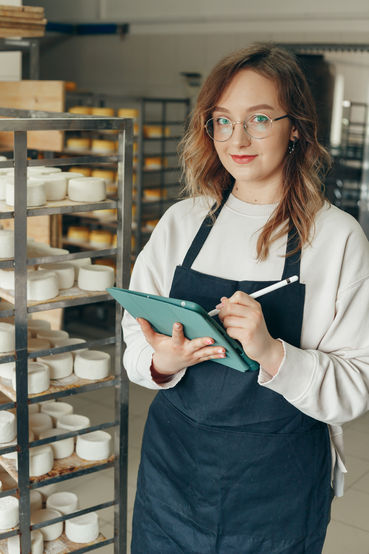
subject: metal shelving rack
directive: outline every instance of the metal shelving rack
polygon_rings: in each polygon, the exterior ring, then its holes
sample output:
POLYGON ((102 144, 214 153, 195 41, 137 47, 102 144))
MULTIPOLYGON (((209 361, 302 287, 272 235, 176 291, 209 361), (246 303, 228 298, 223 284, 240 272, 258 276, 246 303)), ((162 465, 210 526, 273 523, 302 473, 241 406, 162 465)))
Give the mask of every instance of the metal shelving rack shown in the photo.
POLYGON ((0 40, 0 52, 22 52, 22 74, 24 79, 39 80, 39 68, 40 44, 39 40, 35 38, 32 39, 28 38, 17 39, 17 38, 4 38, 0 40))
POLYGON ((0 534, 0 540, 19 533, 22 552, 30 552, 30 490, 112 467, 115 471, 115 498, 108 502, 32 526, 34 529, 86 513, 114 506, 115 537, 90 545, 83 545, 73 552, 83 553, 114 543, 115 554, 126 552, 127 441, 128 423, 128 387, 125 375, 121 370, 122 358, 121 322, 122 312, 120 306, 116 305, 115 322, 115 336, 87 342, 82 347, 97 346, 115 343, 115 372, 111 379, 59 391, 55 393, 44 393, 28 398, 27 368, 29 358, 79 349, 79 345, 54 348, 30 353, 27 349, 27 315, 40 311, 111 300, 107 293, 83 295, 69 300, 58 300, 37 304, 27 305, 27 265, 64 261, 86 257, 94 258, 109 255, 116 255, 116 286, 128 286, 130 270, 131 198, 133 132, 132 120, 126 119, 60 114, 22 110, 11 110, 1 108, 0 115, 8 119, 0 119, 0 131, 10 131, 14 133, 14 159, 0 163, 0 167, 15 167, 15 210, 0 211, 0 219, 14 218, 14 230, 15 252, 14 259, 0 260, 0 268, 15 268, 15 286, 14 309, 0 311, 0 318, 15 316, 15 355, 1 355, 0 363, 16 361, 16 401, 2 402, 0 410, 16 408, 17 420, 17 446, 1 448, 0 455, 18 450, 18 481, 13 488, 0 492, 0 496, 17 495, 19 499, 20 527, 0 534), (117 208, 117 248, 27 259, 27 218, 38 215, 82 212, 108 208, 117 208), (27 208, 26 193, 27 166, 43 165, 63 167, 77 164, 118 163, 118 199, 96 203, 70 204, 55 207, 27 208), (28 404, 103 388, 110 387, 115 394, 115 421, 29 443, 28 436, 28 404), (29 476, 29 448, 100 429, 115 427, 115 450, 113 459, 61 475, 33 482, 29 476), (119 132, 118 155, 99 157, 98 162, 94 156, 62 157, 27 161, 27 132, 33 130, 43 131, 54 130, 96 131, 101 129, 113 129, 119 132))

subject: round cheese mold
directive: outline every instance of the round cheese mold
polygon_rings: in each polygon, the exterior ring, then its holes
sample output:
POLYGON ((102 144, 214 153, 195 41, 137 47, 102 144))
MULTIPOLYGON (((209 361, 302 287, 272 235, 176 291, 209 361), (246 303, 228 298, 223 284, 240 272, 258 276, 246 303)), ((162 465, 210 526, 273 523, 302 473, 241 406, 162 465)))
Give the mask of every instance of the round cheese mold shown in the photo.
POLYGON ((45 329, 43 329, 37 332, 37 338, 44 339, 48 340, 53 347, 55 346, 55 340, 69 338, 69 334, 67 331, 61 330, 45 329))
POLYGON ((42 497, 41 493, 37 490, 31 490, 30 493, 30 506, 31 512, 37 510, 42 509, 42 497))
POLYGON ((37 440, 40 433, 47 430, 52 428, 53 426, 52 418, 49 415, 42 413, 29 414, 29 425, 37 440))
POLYGON ((17 432, 16 416, 11 412, 4 410, 0 411, 0 443, 7 443, 12 441, 15 439, 17 432))
POLYGON ((29 404, 28 409, 29 414, 39 413, 39 404, 37 403, 31 403, 33 404, 29 404))
MULTIPOLYGON (((44 550, 44 545, 43 536, 40 530, 31 530, 31 554, 43 554, 44 550)), ((14 535, 16 536, 9 537, 7 541, 8 554, 20 554, 20 542, 19 535, 14 535)))
POLYGON ((45 350, 50 349, 51 345, 49 341, 45 339, 36 338, 32 338, 28 340, 28 351, 31 352, 35 352, 41 350, 45 350))
POLYGON ((102 379, 109 375, 111 366, 111 356, 107 353, 102 351, 92 350, 84 350, 86 351, 76 353, 74 365, 74 374, 83 379, 93 380, 102 379))
POLYGON ((58 282, 58 289, 67 289, 72 287, 74 283, 74 278, 75 274, 73 265, 66 262, 64 263, 52 263, 42 264, 39 266, 39 270, 46 270, 51 271, 56 273, 58 282))
POLYGON ((109 458, 112 448, 112 438, 110 434, 104 431, 95 431, 87 434, 77 436, 76 447, 76 452, 79 457, 85 460, 92 461, 100 461, 109 458))
POLYGON ((96 512, 92 512, 79 516, 69 519, 65 521, 65 533, 68 539, 73 542, 78 543, 88 543, 93 541, 97 539, 99 535, 99 527, 98 516, 96 512))
MULTIPOLYGON (((0 269, 0 287, 6 290, 9 290, 14 291, 15 285, 15 274, 14 269, 9 269, 5 268, 7 269, 0 269)), ((35 271, 34 270, 33 268, 28 268, 27 271, 27 275, 31 272, 35 271)))
POLYGON ((1 531, 13 528, 17 526, 19 522, 19 502, 17 498, 13 496, 7 496, 0 498, 0 529, 1 531))
POLYGON ((80 269, 82 266, 91 265, 91 258, 87 257, 89 258, 82 258, 68 261, 73 265, 75 272, 75 281, 78 281, 78 278, 80 269))
POLYGON ((49 321, 41 319, 30 319, 32 318, 28 319, 28 329, 31 333, 31 335, 34 339, 36 337, 37 333, 38 332, 42 330, 51 329, 51 326, 49 321))
POLYGON ((52 469, 54 460, 53 451, 50 445, 44 445, 42 446, 34 447, 29 450, 29 473, 31 477, 35 477, 43 475, 48 473, 52 469))
POLYGON ((13 324, 8 323, 0 322, 0 353, 9 352, 14 350, 15 346, 15 328, 13 324))
MULTIPOLYGON (((44 363, 38 361, 36 362, 28 362, 28 394, 38 394, 45 391, 49 389, 50 383, 50 370, 48 365, 44 363)), ((12 378, 12 388, 16 391, 16 371, 14 368, 12 378)), ((37 412, 31 415, 39 415, 37 412)))
POLYGON ((63 173, 53 173, 55 174, 43 175, 42 178, 45 184, 46 192, 46 199, 49 201, 57 201, 62 200, 66 197, 67 189, 67 184, 68 180, 63 173))
POLYGON ((69 199, 74 201, 81 202, 96 202, 100 201, 105 200, 106 196, 106 187, 104 179, 93 177, 83 177, 81 178, 75 178, 70 180, 68 184, 68 195, 69 199))
POLYGON ((78 497, 75 493, 71 492, 56 492, 48 497, 46 503, 46 507, 49 508, 58 510, 62 515, 66 515, 74 512, 77 510, 79 502, 78 497))
MULTIPOLYGON (((40 528, 44 541, 50 541, 55 540, 60 537, 63 531, 63 521, 40 528)), ((58 511, 54 509, 50 509, 46 508, 34 512, 31 516, 31 523, 34 524, 57 518, 63 515, 58 511)))
MULTIPOLYGON (((73 436, 68 438, 53 442, 49 444, 53 451, 54 459, 62 459, 71 456, 74 450, 74 440, 73 436)), ((52 428, 40 433, 40 439, 43 439, 51 437, 60 435, 67 432, 65 429, 52 428)))
POLYGON ((45 363, 49 366, 50 374, 50 379, 55 380, 64 378, 70 376, 73 372, 73 356, 71 352, 63 352, 61 353, 47 356, 43 357, 37 358, 37 361, 45 363))
MULTIPOLYGON (((27 207, 34 207, 41 206, 46 204, 46 187, 44 181, 40 179, 33 179, 27 181, 27 207)), ((14 193, 15 187, 14 182, 8 182, 6 186, 6 204, 10 206, 14 206, 14 193)))
POLYGON ((0 252, 1 258, 14 258, 14 231, 7 229, 0 229, 0 252))
POLYGON ((74 409, 72 405, 66 402, 56 402, 47 404, 41 406, 41 413, 45 413, 51 417, 53 421, 53 425, 56 425, 57 419, 64 415, 72 414, 74 409))
POLYGON ((9 380, 11 380, 15 369, 15 362, 10 362, 6 363, 0 364, 0 377, 9 380))
POLYGON ((114 285, 115 275, 114 269, 110 266, 94 264, 95 265, 90 265, 82 266, 80 269, 78 279, 78 287, 83 290, 88 291, 105 291, 105 289, 114 285))
POLYGON ((33 271, 35 272, 30 273, 27 279, 27 298, 32 301, 42 301, 54 298, 59 294, 59 291, 57 275, 53 272, 46 270, 33 271))
POLYGON ((78 414, 71 414, 65 415, 60 417, 57 421, 57 428, 62 429, 66 431, 75 431, 86 428, 90 426, 90 419, 86 416, 78 414))

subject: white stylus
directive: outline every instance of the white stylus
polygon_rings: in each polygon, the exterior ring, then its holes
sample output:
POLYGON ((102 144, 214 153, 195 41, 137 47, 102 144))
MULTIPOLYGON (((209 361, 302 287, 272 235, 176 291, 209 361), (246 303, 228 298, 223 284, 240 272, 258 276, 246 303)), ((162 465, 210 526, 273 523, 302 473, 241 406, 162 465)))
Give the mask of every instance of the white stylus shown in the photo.
MULTIPOLYGON (((288 278, 277 283, 264 288, 249 295, 251 297, 255 299, 259 297, 269 293, 297 281, 299 276, 295 275, 293 276, 288 278)), ((219 309, 214 309, 207 313, 211 317, 218 315, 220 310, 219 309)))

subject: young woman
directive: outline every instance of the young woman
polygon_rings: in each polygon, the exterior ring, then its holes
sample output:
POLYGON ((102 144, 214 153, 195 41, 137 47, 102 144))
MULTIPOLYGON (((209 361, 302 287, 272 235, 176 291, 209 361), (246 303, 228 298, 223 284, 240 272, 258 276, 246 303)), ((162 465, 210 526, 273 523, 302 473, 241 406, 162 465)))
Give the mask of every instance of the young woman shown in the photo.
POLYGON ((208 311, 218 306, 220 319, 230 336, 239 341, 248 356, 260 363, 260 370, 242 373, 219 363, 226 355, 225 349, 213 346, 211 336, 188 341, 179 322, 174 325, 171 338, 154 332, 147 320, 136 321, 126 313, 123 328, 127 347, 123 363, 131 380, 143 386, 160 390, 151 406, 144 435, 133 522, 132 554, 320 554, 330 516, 332 488, 341 496, 343 471, 341 424, 362 414, 369 406, 369 246, 364 234, 355 219, 324 201, 320 177, 330 158, 318 142, 316 116, 307 83, 295 60, 285 50, 269 45, 255 44, 220 61, 203 85, 183 146, 182 155, 189 197, 167 210, 137 260, 132 276, 131 289, 195 301, 208 311), (299 281, 255 300, 249 294, 292 275, 298 275, 299 281))

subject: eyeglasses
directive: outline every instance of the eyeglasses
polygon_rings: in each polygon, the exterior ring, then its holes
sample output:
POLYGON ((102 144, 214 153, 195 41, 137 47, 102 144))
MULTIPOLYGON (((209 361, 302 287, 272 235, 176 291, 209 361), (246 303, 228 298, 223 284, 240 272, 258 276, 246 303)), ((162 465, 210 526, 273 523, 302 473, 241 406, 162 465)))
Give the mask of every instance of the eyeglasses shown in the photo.
POLYGON ((236 124, 242 124, 245 132, 252 138, 257 139, 264 139, 271 135, 272 127, 272 123, 289 117, 289 115, 286 115, 272 119, 268 115, 260 113, 250 115, 245 121, 232 121, 224 116, 212 118, 207 121, 205 125, 206 132, 212 140, 219 142, 224 142, 231 138, 234 128, 236 124))

